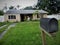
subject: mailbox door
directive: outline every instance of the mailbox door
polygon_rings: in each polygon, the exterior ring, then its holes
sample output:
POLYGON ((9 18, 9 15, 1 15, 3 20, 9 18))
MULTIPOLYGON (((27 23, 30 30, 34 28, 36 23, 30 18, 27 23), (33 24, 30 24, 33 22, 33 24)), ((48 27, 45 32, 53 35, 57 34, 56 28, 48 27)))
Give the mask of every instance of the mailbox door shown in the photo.
POLYGON ((50 31, 48 31, 52 33, 57 31, 58 29, 58 22, 55 20, 51 20, 50 25, 50 31))

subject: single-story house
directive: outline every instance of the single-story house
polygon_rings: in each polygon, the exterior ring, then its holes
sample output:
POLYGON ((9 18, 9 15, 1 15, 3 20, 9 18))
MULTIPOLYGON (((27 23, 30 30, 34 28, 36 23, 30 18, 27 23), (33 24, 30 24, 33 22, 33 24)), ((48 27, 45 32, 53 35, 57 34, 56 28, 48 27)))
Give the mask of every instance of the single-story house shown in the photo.
POLYGON ((42 17, 42 14, 45 19, 47 17, 47 13, 49 13, 43 10, 22 10, 10 9, 12 10, 8 10, 4 15, 5 22, 6 21, 13 22, 17 22, 18 20, 18 22, 30 19, 30 20, 34 20, 39 19, 42 17), (36 12, 37 12, 37 13, 36 14, 36 12))

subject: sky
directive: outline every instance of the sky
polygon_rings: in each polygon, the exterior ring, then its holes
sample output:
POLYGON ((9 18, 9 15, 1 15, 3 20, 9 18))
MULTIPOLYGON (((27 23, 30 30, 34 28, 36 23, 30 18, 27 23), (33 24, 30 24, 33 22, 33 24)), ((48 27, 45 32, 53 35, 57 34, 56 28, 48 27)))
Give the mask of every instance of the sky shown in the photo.
POLYGON ((1 9, 6 5, 8 6, 6 7, 12 6, 17 7, 15 6, 20 5, 20 8, 23 8, 27 6, 31 6, 37 4, 37 0, 0 0, 0 9, 1 9))

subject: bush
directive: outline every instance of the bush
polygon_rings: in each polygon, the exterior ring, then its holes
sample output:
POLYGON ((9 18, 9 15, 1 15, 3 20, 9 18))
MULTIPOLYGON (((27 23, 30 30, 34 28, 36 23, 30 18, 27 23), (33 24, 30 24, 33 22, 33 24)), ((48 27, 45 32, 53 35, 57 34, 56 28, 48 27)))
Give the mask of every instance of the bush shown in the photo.
POLYGON ((0 11, 0 15, 4 15, 4 13, 1 9, 0 11))

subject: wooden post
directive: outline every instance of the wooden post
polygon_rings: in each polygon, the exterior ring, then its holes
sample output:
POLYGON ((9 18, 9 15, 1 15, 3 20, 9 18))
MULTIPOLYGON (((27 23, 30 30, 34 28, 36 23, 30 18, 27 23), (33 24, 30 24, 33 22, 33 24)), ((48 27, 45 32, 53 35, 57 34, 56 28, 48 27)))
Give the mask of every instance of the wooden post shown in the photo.
POLYGON ((45 33, 44 31, 41 32, 42 36, 42 45, 46 45, 45 33))
MULTIPOLYGON (((45 34, 45 33, 42 29, 41 33, 42 39, 42 45, 46 45, 45 34)), ((42 14, 41 17, 42 18, 44 18, 42 14)))

